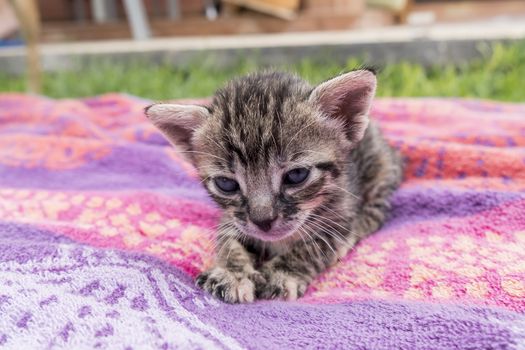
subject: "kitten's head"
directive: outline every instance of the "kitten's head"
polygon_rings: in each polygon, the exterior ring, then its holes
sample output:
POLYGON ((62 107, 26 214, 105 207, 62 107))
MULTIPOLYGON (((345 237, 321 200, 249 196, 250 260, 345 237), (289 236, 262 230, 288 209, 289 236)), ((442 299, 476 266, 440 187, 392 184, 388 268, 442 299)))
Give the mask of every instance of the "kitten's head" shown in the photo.
POLYGON ((210 106, 167 104, 155 104, 147 108, 146 113, 149 118, 180 151, 194 164, 212 198, 223 208, 225 227, 235 228, 240 233, 265 241, 274 241, 294 236, 309 216, 332 200, 347 195, 342 188, 348 180, 346 173, 349 151, 363 136, 368 124, 367 114, 375 91, 376 79, 372 71, 358 70, 333 78, 313 88, 301 79, 285 73, 258 73, 234 80, 216 93, 210 106))

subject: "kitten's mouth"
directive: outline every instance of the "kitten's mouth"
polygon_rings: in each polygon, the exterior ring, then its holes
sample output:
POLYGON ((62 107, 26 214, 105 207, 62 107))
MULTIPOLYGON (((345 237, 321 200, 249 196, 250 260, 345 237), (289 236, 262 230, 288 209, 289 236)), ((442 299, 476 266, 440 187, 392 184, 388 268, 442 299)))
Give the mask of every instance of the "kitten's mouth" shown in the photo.
POLYGON ((302 222, 297 222, 294 224, 285 224, 265 232, 259 229, 253 225, 247 225, 244 227, 239 227, 240 231, 248 236, 253 237, 262 241, 273 242, 283 240, 294 235, 297 231, 302 225, 302 222))

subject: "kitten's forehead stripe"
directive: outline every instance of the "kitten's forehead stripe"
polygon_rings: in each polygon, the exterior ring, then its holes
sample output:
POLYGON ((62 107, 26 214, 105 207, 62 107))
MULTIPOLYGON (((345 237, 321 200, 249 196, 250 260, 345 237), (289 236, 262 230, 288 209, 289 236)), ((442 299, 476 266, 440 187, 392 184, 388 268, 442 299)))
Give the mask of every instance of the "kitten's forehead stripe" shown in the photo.
MULTIPOLYGON (((236 155, 238 160, 240 161, 243 166, 247 166, 248 164, 248 159, 247 155, 243 152, 243 146, 239 147, 230 140, 226 140, 226 148, 228 153, 236 155)), ((232 163, 234 162, 233 160, 232 163)))
MULTIPOLYGON (((287 138, 286 133, 283 133, 283 119, 290 118, 295 116, 285 116, 286 108, 290 114, 290 107, 304 101, 310 88, 307 84, 298 78, 287 74, 277 73, 268 73, 249 76, 243 79, 235 80, 231 82, 224 88, 217 92, 213 101, 213 111, 217 114, 222 126, 217 132, 223 133, 218 137, 225 142, 226 152, 235 153, 240 162, 245 166, 254 166, 258 167, 267 165, 271 160, 272 156, 282 153, 282 148, 285 141, 281 138, 287 138)), ((287 127, 293 130, 293 125, 287 127)))

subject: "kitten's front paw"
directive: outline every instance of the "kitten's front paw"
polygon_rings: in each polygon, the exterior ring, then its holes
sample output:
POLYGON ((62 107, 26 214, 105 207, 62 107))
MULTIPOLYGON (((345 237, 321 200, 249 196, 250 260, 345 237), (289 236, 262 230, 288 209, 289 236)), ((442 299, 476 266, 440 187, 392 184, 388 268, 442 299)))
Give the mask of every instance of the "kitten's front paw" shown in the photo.
POLYGON ((269 270, 262 273, 267 283, 257 285, 256 293, 258 299, 284 299, 290 301, 303 296, 309 284, 305 280, 285 272, 277 270, 269 270))
POLYGON ((227 303, 246 303, 253 302, 255 298, 255 284, 259 285, 264 283, 263 277, 257 272, 250 273, 240 272, 233 272, 221 267, 214 267, 200 274, 196 280, 196 284, 204 290, 227 303))

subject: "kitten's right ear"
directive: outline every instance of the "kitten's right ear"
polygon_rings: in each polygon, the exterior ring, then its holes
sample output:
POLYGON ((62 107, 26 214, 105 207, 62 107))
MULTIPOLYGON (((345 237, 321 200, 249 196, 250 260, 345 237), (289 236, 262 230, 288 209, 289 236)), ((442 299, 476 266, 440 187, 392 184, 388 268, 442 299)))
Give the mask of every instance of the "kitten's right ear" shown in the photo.
POLYGON ((316 104, 325 115, 343 122, 345 126, 348 139, 352 142, 357 142, 361 140, 369 123, 368 114, 376 88, 376 78, 374 72, 367 70, 356 70, 336 77, 318 85, 312 92, 309 99, 316 104))
POLYGON ((187 151, 191 150, 191 139, 194 133, 210 115, 208 109, 202 106, 193 105, 170 104, 161 103, 154 104, 145 108, 145 113, 148 118, 166 137, 172 144, 183 151, 187 151))

